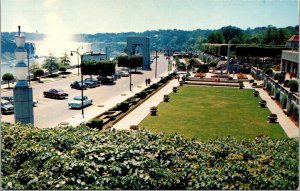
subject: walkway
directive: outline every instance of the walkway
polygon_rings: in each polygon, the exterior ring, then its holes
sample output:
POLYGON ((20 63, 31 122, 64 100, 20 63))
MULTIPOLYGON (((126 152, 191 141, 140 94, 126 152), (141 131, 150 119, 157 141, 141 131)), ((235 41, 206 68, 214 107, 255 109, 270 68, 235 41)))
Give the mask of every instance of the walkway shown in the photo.
POLYGON ((121 120, 112 127, 117 130, 122 130, 129 129, 131 125, 137 125, 150 113, 150 109, 152 106, 156 106, 160 104, 159 103, 163 101, 163 95, 171 93, 172 91, 173 86, 178 86, 179 84, 178 80, 177 79, 173 79, 171 82, 164 87, 151 97, 134 110, 121 120))

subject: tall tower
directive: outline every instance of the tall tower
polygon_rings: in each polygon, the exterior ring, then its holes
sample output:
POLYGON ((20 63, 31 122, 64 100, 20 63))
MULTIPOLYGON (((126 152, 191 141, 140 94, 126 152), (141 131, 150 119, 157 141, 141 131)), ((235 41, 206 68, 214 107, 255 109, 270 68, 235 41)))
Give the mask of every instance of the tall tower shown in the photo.
POLYGON ((27 80, 28 74, 28 68, 25 61, 27 57, 27 52, 25 48, 24 49, 25 42, 25 38, 26 37, 21 34, 21 28, 22 27, 18 26, 18 33, 15 37, 15 42, 17 47, 15 51, 16 61, 17 62, 15 66, 15 73, 17 80, 16 86, 15 87, 13 91, 14 99, 15 105, 14 103, 15 122, 20 122, 23 124, 27 124, 32 123, 30 124, 34 125, 33 104, 33 100, 32 89, 28 84, 27 80))

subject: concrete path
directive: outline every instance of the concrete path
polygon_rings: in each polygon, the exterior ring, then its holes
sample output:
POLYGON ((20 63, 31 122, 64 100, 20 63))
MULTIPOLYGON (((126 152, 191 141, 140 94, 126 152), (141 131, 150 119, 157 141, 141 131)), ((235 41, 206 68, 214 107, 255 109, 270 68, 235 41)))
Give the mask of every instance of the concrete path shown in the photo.
POLYGON ((279 107, 275 101, 271 99, 271 98, 266 91, 261 88, 255 88, 260 94, 258 95, 262 98, 260 99, 266 100, 267 104, 267 106, 271 112, 277 114, 278 119, 277 120, 289 138, 294 138, 299 137, 299 128, 292 122, 288 116, 284 114, 282 109, 279 107))
POLYGON ((156 106, 160 104, 159 103, 163 101, 163 95, 171 93, 172 91, 173 86, 178 86, 179 84, 178 80, 176 79, 172 79, 174 80, 171 80, 169 84, 168 84, 143 103, 129 114, 113 126, 114 129, 118 130, 122 130, 129 129, 131 125, 137 125, 150 113, 150 109, 152 106, 156 106))

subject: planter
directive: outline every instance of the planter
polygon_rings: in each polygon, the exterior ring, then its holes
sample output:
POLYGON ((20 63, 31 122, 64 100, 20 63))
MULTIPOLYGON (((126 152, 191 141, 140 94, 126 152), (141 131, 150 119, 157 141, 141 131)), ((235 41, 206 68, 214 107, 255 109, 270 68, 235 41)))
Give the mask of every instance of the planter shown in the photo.
POLYGON ((260 106, 260 107, 264 108, 266 106, 267 102, 264 100, 262 100, 259 102, 260 106))
POLYGON ((157 112, 158 111, 156 106, 154 106, 150 108, 150 114, 153 116, 155 116, 157 112))
POLYGON ((254 91, 253 93, 254 97, 258 97, 259 93, 258 91, 254 91))
POLYGON ((170 96, 168 95, 164 95, 163 100, 165 101, 163 102, 168 102, 170 98, 170 96))
POLYGON ((173 89, 172 89, 175 94, 177 91, 177 87, 173 87, 173 89))
POLYGON ((181 87, 182 85, 183 87, 184 82, 185 81, 181 81, 179 82, 181 87))
POLYGON ((268 118, 270 123, 276 123, 277 118, 278 119, 276 114, 273 114, 273 113, 269 115, 268 118))

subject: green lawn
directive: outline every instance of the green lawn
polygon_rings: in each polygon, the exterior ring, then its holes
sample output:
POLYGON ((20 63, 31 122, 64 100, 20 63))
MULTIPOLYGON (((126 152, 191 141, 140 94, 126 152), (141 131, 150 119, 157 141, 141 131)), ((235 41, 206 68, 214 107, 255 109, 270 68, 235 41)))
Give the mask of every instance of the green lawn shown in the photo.
POLYGON ((287 138, 286 134, 278 123, 274 124, 267 123, 267 117, 270 113, 269 108, 260 108, 258 103, 260 99, 252 95, 253 91, 244 89, 210 87, 184 86, 180 86, 178 89, 178 93, 170 93, 170 102, 162 102, 158 107, 158 116, 151 116, 149 115, 138 125, 142 128, 148 129, 154 132, 164 132, 168 134, 178 133, 183 135, 188 138, 196 137, 199 140, 213 139, 217 137, 232 136, 239 139, 244 138, 254 138, 260 135, 266 135, 273 138, 287 138))

